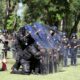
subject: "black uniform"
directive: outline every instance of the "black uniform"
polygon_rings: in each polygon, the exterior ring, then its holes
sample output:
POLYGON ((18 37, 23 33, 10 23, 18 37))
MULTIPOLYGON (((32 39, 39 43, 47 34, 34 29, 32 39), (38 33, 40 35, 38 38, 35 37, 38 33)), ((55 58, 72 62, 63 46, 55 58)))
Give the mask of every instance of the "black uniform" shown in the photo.
POLYGON ((40 73, 43 74, 48 74, 49 72, 49 56, 47 50, 45 48, 41 48, 43 49, 40 49, 40 73))
POLYGON ((71 65, 76 65, 77 61, 77 55, 78 43, 77 36, 74 32, 72 35, 71 41, 70 39, 71 50, 70 48, 71 58, 71 65))
MULTIPOLYGON (((26 36, 25 33, 25 32, 24 28, 22 28, 19 33, 18 32, 16 39, 17 37, 17 44, 15 46, 17 52, 17 56, 15 64, 13 65, 12 72, 15 73, 19 73, 28 74, 32 72, 32 70, 35 70, 36 68, 37 67, 34 68, 35 65, 36 67, 39 62, 39 60, 37 58, 37 54, 38 50, 35 43, 34 39, 32 38, 30 34, 26 36), (20 66, 22 66, 22 70, 23 71, 19 72, 18 68, 19 70, 20 66)), ((39 72, 39 68, 38 67, 37 72, 39 72)))

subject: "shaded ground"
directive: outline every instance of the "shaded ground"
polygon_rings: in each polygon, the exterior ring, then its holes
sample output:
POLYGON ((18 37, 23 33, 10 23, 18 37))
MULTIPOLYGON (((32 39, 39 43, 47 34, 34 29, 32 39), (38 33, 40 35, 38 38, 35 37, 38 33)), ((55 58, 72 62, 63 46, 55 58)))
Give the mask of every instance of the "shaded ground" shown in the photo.
MULTIPOLYGON (((7 62, 8 70, 4 72, 0 72, 0 80, 80 80, 80 59, 78 58, 78 65, 77 66, 70 66, 62 69, 63 70, 63 72, 58 72, 58 73, 48 74, 48 75, 17 75, 17 74, 10 74, 11 71, 11 67, 13 64, 14 63, 14 60, 13 59, 8 59, 8 63, 7 62)), ((69 62, 71 62, 69 61, 69 62)), ((70 64, 70 63, 69 64, 70 64)))

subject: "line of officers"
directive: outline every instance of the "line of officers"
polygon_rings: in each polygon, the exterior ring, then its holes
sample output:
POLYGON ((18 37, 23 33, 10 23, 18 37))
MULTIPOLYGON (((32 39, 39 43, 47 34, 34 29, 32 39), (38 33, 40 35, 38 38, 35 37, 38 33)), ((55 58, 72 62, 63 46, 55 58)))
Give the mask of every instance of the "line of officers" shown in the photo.
POLYGON ((61 69, 60 67, 64 66, 64 67, 68 66, 68 57, 70 56, 71 61, 71 65, 76 65, 77 63, 77 50, 79 46, 80 48, 80 42, 79 38, 78 40, 77 37, 76 33, 72 33, 72 34, 70 39, 67 38, 67 34, 64 32, 59 32, 55 26, 51 31, 50 29, 50 33, 53 38, 53 42, 55 43, 55 48, 53 49, 48 48, 50 49, 41 48, 38 44, 37 45, 35 41, 29 33, 27 31, 27 37, 26 34, 26 30, 23 28, 20 29, 17 34, 15 38, 14 37, 14 42, 12 48, 12 49, 16 56, 15 57, 16 60, 14 65, 12 67, 12 72, 10 73, 17 74, 29 74, 33 73, 36 74, 47 74, 60 71, 61 69))

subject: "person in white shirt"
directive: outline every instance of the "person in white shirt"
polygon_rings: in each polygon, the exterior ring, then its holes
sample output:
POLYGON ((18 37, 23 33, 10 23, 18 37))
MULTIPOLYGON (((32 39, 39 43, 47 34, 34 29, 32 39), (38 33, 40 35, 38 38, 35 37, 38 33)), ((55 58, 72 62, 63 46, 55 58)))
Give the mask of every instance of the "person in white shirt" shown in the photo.
POLYGON ((4 45, 1 39, 0 40, 0 63, 3 57, 3 51, 4 45))

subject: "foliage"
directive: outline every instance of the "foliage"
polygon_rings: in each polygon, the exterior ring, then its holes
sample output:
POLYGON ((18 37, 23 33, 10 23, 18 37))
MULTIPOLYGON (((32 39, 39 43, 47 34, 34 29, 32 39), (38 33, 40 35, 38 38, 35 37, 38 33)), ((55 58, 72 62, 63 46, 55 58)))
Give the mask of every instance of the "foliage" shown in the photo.
POLYGON ((62 29, 68 32, 69 32, 69 34, 75 31, 77 31, 77 27, 76 26, 78 25, 80 18, 80 0, 64 0, 64 1, 62 0, 0 0, 0 7, 1 5, 0 10, 1 10, 0 17, 0 26, 1 26, 8 29, 14 29, 16 27, 20 27, 26 24, 30 24, 36 21, 37 21, 53 26, 51 25, 55 25, 59 27, 60 27, 60 24, 63 19, 64 25, 63 23, 63 27, 62 29), (18 5, 18 3, 21 1, 22 1, 24 8, 24 17, 21 21, 20 18, 15 15, 17 13, 18 5), (15 25, 16 23, 15 27, 13 23, 16 22, 15 25), (17 22, 15 21, 17 18, 17 22), (7 14, 8 11, 8 16, 7 14))
MULTIPOLYGON (((61 1, 59 3, 59 0, 54 1, 56 0, 41 0, 43 1, 39 0, 33 0, 31 1, 26 1, 28 8, 26 11, 26 14, 29 14, 24 16, 27 16, 24 18, 28 19, 27 18, 29 19, 25 21, 27 22, 30 21, 28 22, 33 22, 37 20, 38 18, 42 20, 43 21, 45 22, 43 23, 48 23, 49 25, 53 25, 54 22, 62 19, 63 16, 65 11, 65 6, 63 6, 67 4, 62 4, 63 3, 63 0, 61 4, 61 1)), ((66 0, 64 0, 65 3, 66 0)))

